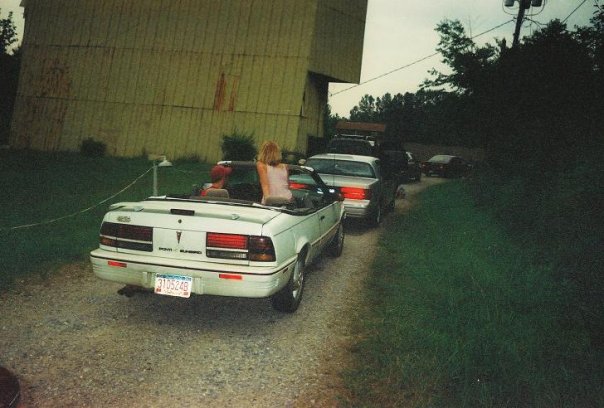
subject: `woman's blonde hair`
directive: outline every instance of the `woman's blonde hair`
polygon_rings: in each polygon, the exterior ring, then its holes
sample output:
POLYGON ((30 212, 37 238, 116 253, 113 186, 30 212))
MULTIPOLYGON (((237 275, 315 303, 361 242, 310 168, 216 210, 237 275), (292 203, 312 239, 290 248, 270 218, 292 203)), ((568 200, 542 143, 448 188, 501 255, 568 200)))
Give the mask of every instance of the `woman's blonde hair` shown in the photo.
POLYGON ((270 141, 265 141, 261 145, 258 156, 258 161, 269 165, 274 166, 282 162, 282 155, 281 150, 276 142, 270 141))

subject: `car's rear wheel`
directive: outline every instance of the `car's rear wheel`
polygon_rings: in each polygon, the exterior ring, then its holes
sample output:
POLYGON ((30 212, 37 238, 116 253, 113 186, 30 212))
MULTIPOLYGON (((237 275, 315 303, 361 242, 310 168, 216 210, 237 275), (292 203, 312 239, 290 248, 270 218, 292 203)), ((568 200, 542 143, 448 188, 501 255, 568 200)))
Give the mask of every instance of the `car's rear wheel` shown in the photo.
POLYGON ((372 216, 369 221, 371 226, 375 227, 379 226, 382 220, 382 214, 381 203, 376 206, 376 208, 372 216))
POLYGON ((387 208, 388 211, 393 211, 395 209, 396 203, 396 192, 391 199, 391 200, 388 205, 387 208))
POLYGON ((341 221, 338 227, 338 229, 330 244, 328 248, 328 254, 333 257, 338 257, 342 254, 344 242, 344 229, 341 221))
POLYGON ((300 303, 303 293, 305 278, 303 256, 300 254, 294 266, 294 269, 287 284, 271 298, 273 308, 281 312, 292 313, 296 311, 300 303))

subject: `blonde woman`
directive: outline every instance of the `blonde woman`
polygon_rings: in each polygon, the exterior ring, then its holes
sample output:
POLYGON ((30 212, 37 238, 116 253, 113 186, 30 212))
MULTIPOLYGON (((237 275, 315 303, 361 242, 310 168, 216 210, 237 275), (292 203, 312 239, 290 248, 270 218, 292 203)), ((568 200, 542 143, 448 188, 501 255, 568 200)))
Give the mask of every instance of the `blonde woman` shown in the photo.
POLYGON ((267 197, 277 197, 292 201, 292 194, 289 188, 287 166, 282 163, 282 155, 281 150, 275 142, 271 141, 265 141, 260 148, 256 165, 260 180, 263 195, 261 204, 265 204, 267 197))

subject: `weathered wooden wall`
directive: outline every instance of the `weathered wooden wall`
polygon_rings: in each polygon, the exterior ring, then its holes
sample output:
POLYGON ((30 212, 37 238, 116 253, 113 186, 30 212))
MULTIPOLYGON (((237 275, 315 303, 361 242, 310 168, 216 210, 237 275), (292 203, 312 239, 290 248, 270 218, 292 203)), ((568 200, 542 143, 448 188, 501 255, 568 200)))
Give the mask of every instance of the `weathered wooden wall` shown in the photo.
MULTIPOLYGON (((324 60, 341 57, 347 50, 329 50, 329 45, 342 46, 337 39, 326 40, 325 35, 340 35, 349 29, 346 20, 353 19, 357 31, 365 14, 366 1, 355 0, 356 17, 324 8, 322 0, 78 0, 27 0, 25 10, 26 26, 23 44, 23 62, 10 142, 11 146, 48 150, 77 150, 85 138, 106 142, 110 155, 134 156, 146 153, 163 153, 172 158, 194 156, 210 161, 220 159, 220 138, 235 131, 251 133, 259 140, 272 139, 291 149, 305 150, 307 135, 321 136, 322 110, 326 102, 327 77, 347 81, 358 81, 361 60, 338 65, 324 60), (326 15, 338 20, 335 31, 316 30, 329 22, 326 15), (324 75, 319 81, 309 79, 314 68, 324 75), (357 64, 356 73, 349 66, 357 64)), ((350 54, 360 56, 362 49, 362 35, 343 41, 350 54)), ((342 10, 347 5, 340 1, 330 0, 324 3, 339 3, 342 10)))

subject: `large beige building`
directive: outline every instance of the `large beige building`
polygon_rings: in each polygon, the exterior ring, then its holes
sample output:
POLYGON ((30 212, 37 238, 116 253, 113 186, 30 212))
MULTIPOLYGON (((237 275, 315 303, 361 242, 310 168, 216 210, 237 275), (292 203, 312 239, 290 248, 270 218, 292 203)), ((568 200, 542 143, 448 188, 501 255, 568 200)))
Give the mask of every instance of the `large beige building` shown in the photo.
POLYGON ((25 20, 22 67, 10 138, 11 147, 51 151, 79 149, 82 141, 89 138, 106 143, 109 155, 135 156, 147 153, 167 154, 171 158, 195 156, 213 162, 221 157, 220 143, 222 136, 236 132, 254 135, 258 142, 270 138, 289 150, 306 151, 309 137, 323 137, 323 116, 329 82, 359 82, 367 0, 77 0, 23 0, 25 20))

